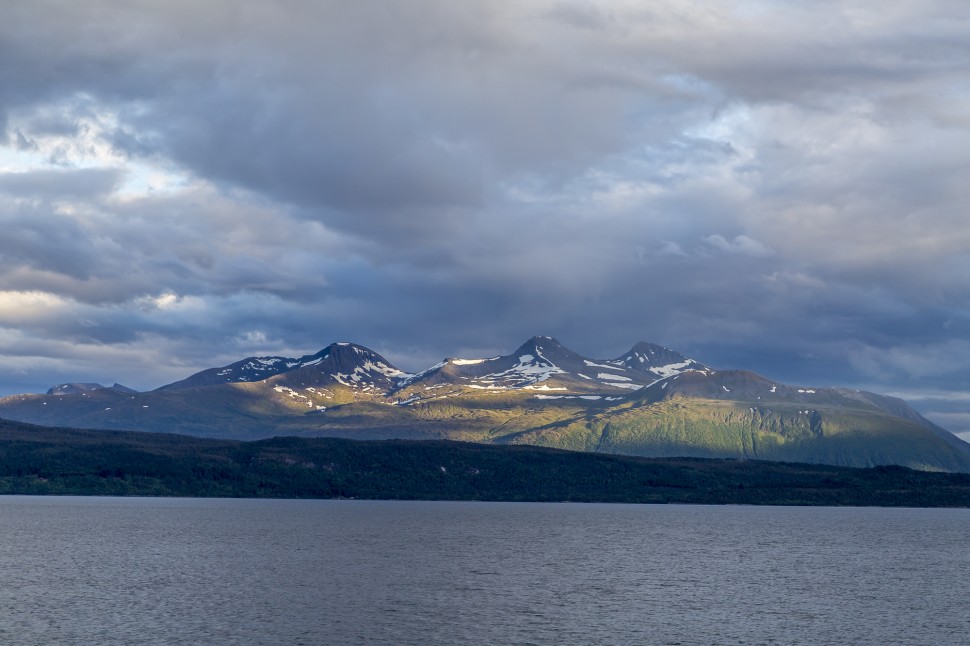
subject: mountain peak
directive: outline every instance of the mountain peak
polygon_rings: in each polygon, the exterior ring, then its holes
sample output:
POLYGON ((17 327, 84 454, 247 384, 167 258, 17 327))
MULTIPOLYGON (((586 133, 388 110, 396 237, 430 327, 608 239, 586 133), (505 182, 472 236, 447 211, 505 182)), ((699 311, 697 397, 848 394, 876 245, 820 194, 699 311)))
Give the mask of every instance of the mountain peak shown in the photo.
POLYGON ((520 346, 513 354, 520 355, 529 354, 538 355, 538 357, 548 356, 551 357, 564 353, 574 354, 552 336, 533 336, 520 346))
POLYGON ((672 352, 670 349, 660 345, 643 341, 639 341, 632 346, 630 353, 638 353, 649 354, 659 352, 672 352))
POLYGON ((524 343, 523 343, 521 347, 540 347, 544 346, 553 347, 563 347, 559 341, 553 337, 549 336, 542 336, 538 335, 530 338, 524 343))
POLYGON ((379 354, 368 348, 351 342, 342 341, 332 343, 318 354, 330 354, 331 356, 346 357, 379 357, 383 359, 379 354))
POLYGON ((662 378, 692 370, 709 374, 715 372, 710 368, 678 352, 657 344, 640 341, 633 346, 629 351, 609 362, 633 370, 650 373, 662 378))
POLYGON ((315 355, 301 359, 300 367, 305 367, 325 363, 328 367, 340 370, 346 369, 353 370, 357 367, 369 364, 380 364, 395 372, 401 372, 391 365, 389 361, 376 352, 364 346, 349 342, 334 342, 315 355))
POLYGON ((275 387, 297 387, 339 385, 373 394, 386 391, 396 385, 398 381, 411 376, 394 366, 382 356, 369 348, 349 342, 337 342, 331 344, 316 354, 301 358, 292 368, 270 378, 275 387))

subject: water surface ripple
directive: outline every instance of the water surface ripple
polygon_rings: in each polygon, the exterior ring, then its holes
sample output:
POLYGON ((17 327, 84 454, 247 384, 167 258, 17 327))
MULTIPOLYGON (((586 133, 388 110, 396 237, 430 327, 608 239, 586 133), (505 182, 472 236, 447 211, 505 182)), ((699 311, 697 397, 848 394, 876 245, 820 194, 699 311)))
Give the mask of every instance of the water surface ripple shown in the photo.
POLYGON ((970 510, 751 507, 109 498, 0 497, 0 644, 768 644, 970 644, 970 510))

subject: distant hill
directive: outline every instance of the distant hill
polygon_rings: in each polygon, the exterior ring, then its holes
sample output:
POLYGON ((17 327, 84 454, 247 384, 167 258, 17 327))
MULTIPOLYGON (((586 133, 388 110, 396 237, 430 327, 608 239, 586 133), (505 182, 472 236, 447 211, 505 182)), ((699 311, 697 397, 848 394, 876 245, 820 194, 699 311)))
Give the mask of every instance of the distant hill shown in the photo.
POLYGON ((49 389, 46 394, 51 395, 71 395, 85 393, 97 390, 111 390, 123 394, 127 394, 136 393, 137 391, 117 383, 109 387, 104 386, 98 383, 67 383, 57 385, 49 389))
POLYGON ((163 432, 232 439, 255 439, 276 436, 327 436, 357 439, 446 439, 492 444, 526 444, 600 453, 789 461, 852 466, 900 465, 919 469, 970 472, 970 445, 925 419, 901 400, 856 390, 787 385, 744 370, 717 370, 662 346, 641 342, 613 359, 591 359, 579 355, 551 337, 536 336, 507 355, 484 358, 447 358, 419 373, 406 373, 372 350, 352 343, 334 343, 317 353, 299 358, 251 357, 223 367, 211 368, 151 392, 134 393, 122 387, 75 384, 56 388, 45 395, 17 395, 0 399, 0 417, 45 425, 163 432))

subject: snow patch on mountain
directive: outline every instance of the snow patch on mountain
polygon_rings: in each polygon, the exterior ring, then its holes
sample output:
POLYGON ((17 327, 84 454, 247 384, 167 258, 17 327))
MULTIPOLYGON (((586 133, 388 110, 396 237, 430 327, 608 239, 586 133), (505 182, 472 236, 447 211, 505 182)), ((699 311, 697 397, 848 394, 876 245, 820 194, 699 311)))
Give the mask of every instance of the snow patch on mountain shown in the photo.
POLYGON ((320 364, 325 359, 329 358, 329 354, 316 359, 304 362, 297 362, 293 365, 301 367, 308 367, 320 364))
POLYGON ((631 378, 624 376, 611 373, 598 373, 597 378, 602 380, 617 381, 622 381, 627 382, 632 381, 631 378))
POLYGON ((695 362, 689 359, 683 362, 650 368, 650 371, 659 376, 665 378, 678 374, 682 372, 695 362))
POLYGON ((618 382, 614 382, 609 385, 618 388, 623 388, 631 390, 641 390, 646 386, 639 384, 618 382))
POLYGON ((541 360, 530 354, 523 354, 518 357, 518 364, 507 370, 483 376, 477 380, 482 383, 489 382, 506 382, 502 385, 510 387, 521 387, 530 386, 547 380, 554 375, 563 374, 565 371, 542 358, 541 360))
POLYGON ((617 365, 606 365, 601 363, 597 363, 589 360, 584 360, 584 364, 589 367, 594 367, 608 369, 610 370, 625 369, 621 366, 617 367, 617 365))
POLYGON ((407 378, 412 375, 382 362, 376 362, 369 360, 355 370, 355 373, 374 372, 381 374, 392 379, 407 378))

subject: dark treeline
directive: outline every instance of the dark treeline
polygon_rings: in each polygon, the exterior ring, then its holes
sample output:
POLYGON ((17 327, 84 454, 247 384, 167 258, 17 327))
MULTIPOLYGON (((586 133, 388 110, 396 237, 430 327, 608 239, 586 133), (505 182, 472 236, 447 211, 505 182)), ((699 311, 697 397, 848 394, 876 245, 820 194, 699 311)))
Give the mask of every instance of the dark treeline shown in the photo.
POLYGON ((327 438, 277 438, 252 442, 217 441, 174 435, 53 429, 0 421, 0 494, 47 494, 456 500, 891 506, 970 506, 970 474, 929 473, 891 466, 862 469, 771 462, 675 458, 655 459, 572 452, 526 446, 500 446, 437 441, 356 441, 327 438))

